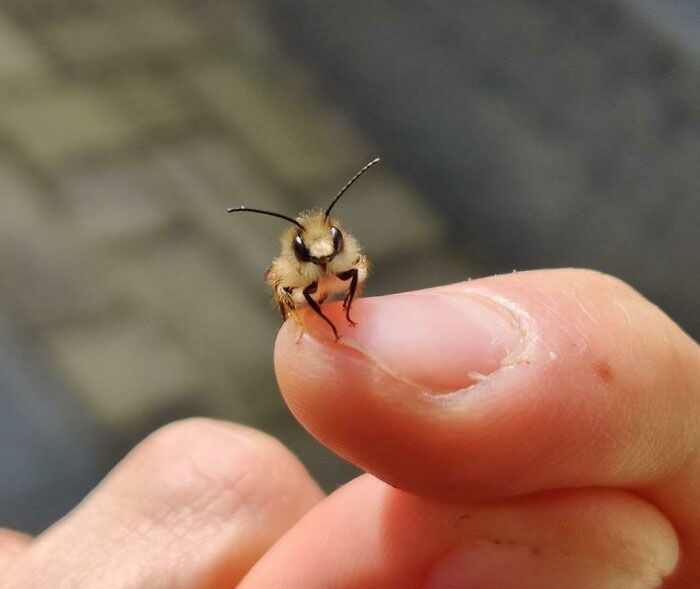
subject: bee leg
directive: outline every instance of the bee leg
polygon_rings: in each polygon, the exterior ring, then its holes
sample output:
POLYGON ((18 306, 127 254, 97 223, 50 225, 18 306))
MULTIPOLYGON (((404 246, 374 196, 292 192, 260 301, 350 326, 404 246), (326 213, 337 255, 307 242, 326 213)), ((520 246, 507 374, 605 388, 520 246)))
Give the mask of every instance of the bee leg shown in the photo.
POLYGON ((317 290, 318 282, 314 281, 305 288, 304 287, 303 293, 306 301, 311 309, 319 315, 331 328, 337 342, 339 339, 339 335, 335 326, 327 316, 323 314, 319 305, 311 296, 317 290))
POLYGON ((278 300, 279 309, 281 314, 282 320, 282 322, 286 321, 287 315, 287 310, 284 304, 281 300, 278 300))
POLYGON ((336 275, 341 280, 351 280, 348 292, 343 302, 343 307, 345 310, 347 322, 354 326, 357 324, 350 318, 350 311, 352 303, 355 297, 358 283, 358 270, 354 268, 336 275))
POLYGON ((298 331, 295 340, 295 344, 299 343, 303 334, 303 323, 297 311, 293 295, 295 289, 291 287, 282 287, 278 285, 276 287, 276 297, 282 317, 283 324, 289 317, 293 320, 297 326, 298 331))
POLYGON ((295 306, 293 298, 293 289, 288 287, 282 287, 278 286, 277 289, 277 296, 276 296, 283 322, 292 314, 295 309, 295 306))

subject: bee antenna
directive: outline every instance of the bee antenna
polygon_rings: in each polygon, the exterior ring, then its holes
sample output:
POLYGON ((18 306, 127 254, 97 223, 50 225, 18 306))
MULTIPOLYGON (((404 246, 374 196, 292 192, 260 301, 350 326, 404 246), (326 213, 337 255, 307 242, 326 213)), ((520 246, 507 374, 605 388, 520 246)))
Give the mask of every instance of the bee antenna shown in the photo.
POLYGON ((325 217, 328 218, 331 210, 336 203, 340 198, 357 179, 365 172, 374 165, 381 161, 381 157, 377 157, 369 162, 352 177, 343 187, 335 197, 328 207, 325 212, 325 217))
POLYGON ((248 207, 244 205, 227 209, 227 213, 240 212, 250 212, 263 214, 280 218, 288 221, 296 225, 303 230, 305 228, 295 219, 290 217, 283 214, 271 211, 248 207))

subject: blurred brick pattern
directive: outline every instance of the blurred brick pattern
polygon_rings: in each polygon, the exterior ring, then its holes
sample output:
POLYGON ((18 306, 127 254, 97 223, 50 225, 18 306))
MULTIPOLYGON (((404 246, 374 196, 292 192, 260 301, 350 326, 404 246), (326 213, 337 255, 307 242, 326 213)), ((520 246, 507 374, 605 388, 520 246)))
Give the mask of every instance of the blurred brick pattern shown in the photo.
MULTIPOLYGON (((277 394, 272 369, 272 346, 279 321, 261 277, 277 250, 281 224, 268 219, 225 216, 225 206, 247 202, 292 213, 328 199, 377 149, 354 129, 338 106, 324 101, 315 88, 313 78, 285 55, 257 17, 254 0, 230 2, 226 14, 237 13, 236 23, 220 29, 215 13, 202 11, 195 1, 7 0, 0 7, 0 300, 16 329, 29 337, 37 351, 100 426, 127 445, 161 422, 177 415, 204 413, 254 424, 276 434, 301 453, 326 482, 336 483, 346 467, 331 462, 292 421, 277 394)), ((390 162, 360 183, 338 212, 365 245, 377 270, 368 292, 414 287, 467 276, 467 269, 445 245, 442 221, 392 171, 390 162), (407 247, 417 252, 411 274, 404 272, 407 247), (441 264, 425 252, 444 251, 441 264)))

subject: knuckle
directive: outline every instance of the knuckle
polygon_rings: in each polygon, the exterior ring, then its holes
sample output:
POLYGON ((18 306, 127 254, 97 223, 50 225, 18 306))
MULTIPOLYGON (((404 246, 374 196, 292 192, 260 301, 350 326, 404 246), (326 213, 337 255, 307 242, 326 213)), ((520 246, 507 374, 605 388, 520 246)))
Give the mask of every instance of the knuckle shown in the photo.
POLYGON ((216 437, 218 428, 215 421, 203 418, 190 418, 170 423, 159 428, 147 436, 132 452, 132 456, 145 463, 153 466, 166 465, 175 461, 182 455, 185 450, 206 440, 216 437))
POLYGON ((148 495, 178 503, 197 501, 203 496, 210 497, 225 495, 233 498, 234 502, 239 503, 247 499, 261 487, 266 476, 271 470, 279 469, 281 463, 290 461, 291 454, 274 438, 246 427, 203 418, 191 418, 166 425, 150 435, 133 451, 130 460, 149 476, 148 495))

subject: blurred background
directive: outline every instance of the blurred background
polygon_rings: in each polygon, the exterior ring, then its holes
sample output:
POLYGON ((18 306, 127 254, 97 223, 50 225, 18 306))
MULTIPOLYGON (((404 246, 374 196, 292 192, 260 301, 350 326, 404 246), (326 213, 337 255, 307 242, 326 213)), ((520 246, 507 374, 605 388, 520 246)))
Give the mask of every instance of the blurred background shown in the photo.
POLYGON ((209 415, 251 424, 275 435, 291 447, 329 490, 356 473, 323 449, 292 420, 277 391, 272 368, 272 347, 279 320, 262 279, 285 224, 269 218, 225 215, 225 206, 247 203, 290 213, 327 201, 363 163, 380 153, 386 163, 372 170, 340 203, 337 213, 364 245, 374 264, 368 295, 422 287, 500 272, 565 265, 588 266, 621 276, 662 307, 696 338, 700 332, 700 201, 700 2, 696 0, 507 0, 474 2, 413 0, 330 2, 315 0, 0 0, 0 524, 38 532, 70 509, 131 446, 161 424, 188 415, 209 415))

